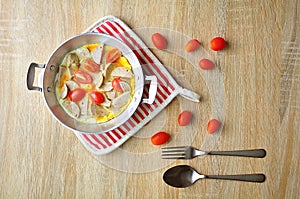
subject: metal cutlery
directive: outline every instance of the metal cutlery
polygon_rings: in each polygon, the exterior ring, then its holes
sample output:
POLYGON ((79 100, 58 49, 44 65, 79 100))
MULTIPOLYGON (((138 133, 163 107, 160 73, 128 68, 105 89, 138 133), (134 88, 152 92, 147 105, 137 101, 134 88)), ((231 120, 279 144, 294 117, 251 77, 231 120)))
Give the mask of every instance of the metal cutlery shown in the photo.
POLYGON ((266 178, 264 174, 250 174, 228 175, 204 175, 199 173, 193 168, 187 165, 178 165, 167 170, 163 175, 163 179, 168 185, 179 188, 184 188, 193 185, 197 180, 202 179, 216 179, 231 180, 235 180, 249 182, 253 182, 260 183, 264 182, 266 178))
POLYGON ((249 157, 258 158, 262 158, 266 156, 266 151, 263 149, 244 150, 226 151, 202 151, 191 146, 178 146, 176 147, 164 147, 162 148, 161 157, 164 159, 190 159, 194 158, 198 156, 211 155, 236 156, 249 157))

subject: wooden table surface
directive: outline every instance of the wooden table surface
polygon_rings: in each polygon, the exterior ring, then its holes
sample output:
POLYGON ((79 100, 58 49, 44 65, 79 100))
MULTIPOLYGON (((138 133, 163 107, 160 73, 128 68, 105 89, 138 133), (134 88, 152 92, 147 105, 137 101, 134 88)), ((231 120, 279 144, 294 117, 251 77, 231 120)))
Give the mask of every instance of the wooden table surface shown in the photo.
MULTIPOLYGON (((283 1, 239 0, 196 0, 192 1, 176 0, 155 0, 151 1, 141 0, 65 1, 58 0, 48 1, 17 1, 2 0, 0 10, 0 44, 1 66, 0 107, 2 118, 0 122, 0 198, 271 198, 298 198, 300 181, 300 110, 300 1, 294 0, 283 1), (118 16, 133 29, 162 28, 179 33, 188 37, 199 39, 204 50, 212 55, 220 72, 224 78, 224 117, 222 122, 224 126, 213 150, 229 150, 263 148, 268 152, 264 159, 208 156, 187 161, 175 161, 164 167, 156 168, 156 163, 150 159, 143 163, 151 166, 152 170, 135 172, 125 166, 140 159, 116 160, 118 165, 110 165, 109 160, 118 158, 114 153, 106 154, 106 163, 88 151, 72 132, 56 121, 46 107, 41 93, 26 90, 26 77, 30 62, 45 63, 55 48, 66 39, 82 32, 100 18, 108 15, 118 16), (162 174, 167 168, 181 164, 189 164, 204 174, 223 174, 264 173, 267 177, 264 184, 215 180, 201 180, 191 187, 183 189, 176 189, 165 184, 162 179, 162 174), (228 41, 228 47, 220 52, 212 52, 209 48, 209 40, 216 36, 222 36, 228 41)), ((210 136, 205 131, 206 122, 211 118, 210 94, 203 79, 185 59, 169 52, 152 49, 155 54, 174 76, 200 94, 202 98, 201 103, 194 103, 191 109, 194 118, 190 127, 195 134, 192 145, 201 146, 202 139, 210 136)), ((177 125, 177 115, 184 107, 185 101, 180 97, 176 97, 157 118, 147 125, 147 134, 142 136, 138 133, 122 146, 122 150, 135 154, 159 151, 160 147, 151 146, 150 136, 158 131, 167 131, 173 136, 185 131, 177 125)))

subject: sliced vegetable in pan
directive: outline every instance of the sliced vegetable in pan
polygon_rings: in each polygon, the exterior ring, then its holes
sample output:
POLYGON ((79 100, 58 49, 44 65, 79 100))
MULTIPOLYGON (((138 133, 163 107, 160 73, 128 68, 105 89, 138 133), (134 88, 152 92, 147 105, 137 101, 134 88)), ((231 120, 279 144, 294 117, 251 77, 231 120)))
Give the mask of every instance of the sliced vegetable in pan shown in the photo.
POLYGON ((90 123, 105 122, 117 116, 123 111, 124 111, 130 102, 134 93, 134 75, 131 69, 132 68, 126 57, 123 56, 120 50, 111 46, 98 43, 100 44, 88 44, 83 46, 68 53, 64 58, 60 66, 56 79, 55 88, 56 86, 56 96, 60 104, 67 113, 74 118, 83 122, 90 123))

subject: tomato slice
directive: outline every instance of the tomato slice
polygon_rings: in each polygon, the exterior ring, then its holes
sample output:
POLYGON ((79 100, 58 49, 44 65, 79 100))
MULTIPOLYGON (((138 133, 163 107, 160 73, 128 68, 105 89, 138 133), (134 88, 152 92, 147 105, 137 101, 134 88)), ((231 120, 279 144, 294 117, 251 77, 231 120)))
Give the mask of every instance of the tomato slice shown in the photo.
POLYGON ((151 141, 153 145, 161 145, 166 143, 169 139, 170 135, 168 133, 164 132, 159 132, 155 134, 151 137, 151 141))
POLYGON ((75 72, 74 76, 74 80, 79 83, 82 84, 91 84, 93 81, 92 76, 87 73, 83 71, 79 70, 75 72))
POLYGON ((91 59, 86 59, 88 60, 85 60, 84 64, 84 68, 93 73, 97 73, 100 72, 100 65, 98 65, 95 61, 91 59))
POLYGON ((111 50, 107 53, 106 57, 106 61, 107 63, 111 63, 115 61, 119 58, 121 57, 121 51, 116 48, 115 48, 111 50))
POLYGON ((77 102, 81 100, 85 96, 86 92, 84 89, 80 88, 75 88, 75 89, 70 91, 69 94, 69 99, 74 102, 77 102))
POLYGON ((192 116, 191 112, 185 110, 184 112, 183 110, 183 112, 179 114, 178 120, 178 124, 181 126, 187 126, 190 122, 192 118, 192 116))
POLYGON ((92 100, 93 103, 98 105, 104 102, 105 100, 104 96, 101 92, 95 91, 91 93, 90 96, 92 100))
POLYGON ((123 92, 123 90, 120 84, 121 81, 119 77, 115 78, 114 78, 112 82, 112 86, 115 90, 119 92, 123 92))

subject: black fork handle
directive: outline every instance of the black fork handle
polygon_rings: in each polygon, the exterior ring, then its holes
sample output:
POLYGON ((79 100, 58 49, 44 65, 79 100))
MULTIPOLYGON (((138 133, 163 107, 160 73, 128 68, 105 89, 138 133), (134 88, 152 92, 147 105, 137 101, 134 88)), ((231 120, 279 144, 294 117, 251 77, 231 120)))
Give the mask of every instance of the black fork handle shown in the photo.
POLYGON ((229 151, 212 151, 207 154, 211 155, 215 155, 232 156, 236 156, 249 157, 260 158, 264 158, 266 155, 266 151, 263 149, 255 149, 253 150, 245 150, 229 151))

